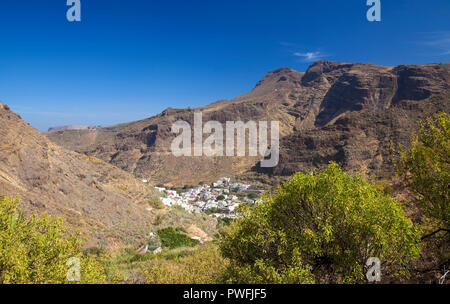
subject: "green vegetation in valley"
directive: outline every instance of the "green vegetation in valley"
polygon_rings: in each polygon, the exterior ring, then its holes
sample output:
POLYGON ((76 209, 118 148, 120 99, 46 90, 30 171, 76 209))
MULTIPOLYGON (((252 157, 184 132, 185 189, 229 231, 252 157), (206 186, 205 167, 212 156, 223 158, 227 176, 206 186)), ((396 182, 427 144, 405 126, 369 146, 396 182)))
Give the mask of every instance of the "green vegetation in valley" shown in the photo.
POLYGON ((182 233, 182 229, 178 227, 174 229, 173 227, 167 227, 169 228, 162 229, 158 231, 158 235, 161 241, 162 247, 166 247, 172 249, 180 247, 193 247, 198 245, 199 241, 193 239, 182 233))
POLYGON ((247 196, 249 199, 254 200, 258 199, 259 196, 255 193, 249 193, 247 196))

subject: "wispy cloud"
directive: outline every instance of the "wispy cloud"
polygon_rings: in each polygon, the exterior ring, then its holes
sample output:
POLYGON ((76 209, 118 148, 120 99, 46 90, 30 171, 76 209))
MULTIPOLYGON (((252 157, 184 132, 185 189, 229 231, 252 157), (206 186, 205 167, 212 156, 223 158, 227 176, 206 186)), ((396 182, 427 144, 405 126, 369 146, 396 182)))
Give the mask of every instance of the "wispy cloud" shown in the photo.
POLYGON ((315 51, 317 52, 295 52, 293 55, 297 57, 301 57, 305 62, 311 62, 323 59, 323 58, 327 57, 327 55, 319 51, 315 51))
POLYGON ((450 53, 450 31, 440 31, 436 32, 433 32, 425 33, 426 37, 422 43, 423 44, 428 46, 434 48, 436 52, 439 52, 438 56, 439 55, 443 56, 444 55, 449 55, 450 53))
POLYGON ((308 63, 324 59, 331 56, 330 54, 324 52, 319 48, 304 45, 287 41, 278 42, 281 47, 282 46, 286 53, 297 58, 299 61, 308 63))

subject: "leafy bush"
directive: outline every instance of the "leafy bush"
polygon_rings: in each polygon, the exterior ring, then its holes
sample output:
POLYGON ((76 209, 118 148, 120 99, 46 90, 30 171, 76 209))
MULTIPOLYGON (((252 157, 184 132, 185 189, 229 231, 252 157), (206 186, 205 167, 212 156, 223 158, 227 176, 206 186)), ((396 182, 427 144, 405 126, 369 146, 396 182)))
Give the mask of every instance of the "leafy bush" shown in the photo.
POLYGON ((378 187, 369 183, 361 177, 351 176, 342 171, 337 164, 331 163, 325 171, 308 174, 298 173, 280 187, 276 195, 261 197, 262 202, 254 207, 244 207, 242 216, 231 225, 221 241, 221 249, 225 257, 230 259, 227 278, 228 282, 239 283, 344 283, 363 282, 367 270, 365 264, 370 257, 377 257, 383 262, 383 273, 395 275, 406 274, 408 263, 418 255, 419 233, 410 220, 407 219, 400 203, 388 196, 378 187))
POLYGON ((200 241, 192 239, 184 234, 181 233, 179 228, 175 229, 173 227, 169 227, 158 231, 158 235, 161 240, 162 247, 166 247, 170 249, 172 249, 180 247, 193 247, 198 245, 200 241))
POLYGON ((81 283, 105 283, 104 270, 99 261, 92 256, 82 253, 80 241, 76 235, 70 234, 63 228, 61 219, 51 219, 47 216, 26 218, 22 214, 17 212, 18 200, 0 196, 0 284, 52 284, 69 283, 66 277, 69 268, 66 264, 69 258, 75 257, 80 259, 81 271, 81 283))

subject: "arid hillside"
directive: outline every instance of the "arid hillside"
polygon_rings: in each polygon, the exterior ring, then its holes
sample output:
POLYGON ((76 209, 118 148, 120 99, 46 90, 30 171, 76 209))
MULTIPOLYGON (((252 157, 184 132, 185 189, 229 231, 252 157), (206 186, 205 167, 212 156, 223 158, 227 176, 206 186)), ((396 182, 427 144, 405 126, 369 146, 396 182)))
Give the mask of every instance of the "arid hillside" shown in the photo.
POLYGON ((135 239, 141 239, 148 233, 147 229, 154 217, 154 210, 149 208, 148 199, 155 190, 146 185, 132 175, 96 158, 64 149, 54 144, 23 120, 7 106, 0 102, 0 195, 6 195, 21 198, 21 209, 27 214, 36 213, 40 214, 46 213, 52 216, 63 216, 67 225, 83 232, 87 240, 86 246, 102 245, 108 248, 114 248, 135 239))
POLYGON ((148 179, 155 183, 171 184, 176 186, 195 185, 200 181, 211 182, 222 176, 235 176, 265 183, 283 179, 296 171, 304 171, 325 166, 333 160, 342 164, 345 170, 365 172, 370 175, 382 176, 392 172, 391 144, 407 144, 409 137, 418 125, 419 120, 439 111, 449 111, 450 81, 449 63, 392 67, 369 64, 320 61, 310 66, 304 74, 288 68, 281 68, 270 72, 248 93, 231 100, 217 102, 201 108, 175 109, 169 108, 160 114, 143 120, 94 130, 66 130, 45 133, 49 139, 59 145, 101 159, 129 172, 138 177, 148 179), (203 112, 203 122, 213 120, 221 122, 232 121, 279 121, 281 126, 280 163, 274 168, 259 168, 260 157, 174 157, 169 149, 175 136, 171 131, 172 124, 178 120, 186 120, 192 125, 194 112, 203 112))

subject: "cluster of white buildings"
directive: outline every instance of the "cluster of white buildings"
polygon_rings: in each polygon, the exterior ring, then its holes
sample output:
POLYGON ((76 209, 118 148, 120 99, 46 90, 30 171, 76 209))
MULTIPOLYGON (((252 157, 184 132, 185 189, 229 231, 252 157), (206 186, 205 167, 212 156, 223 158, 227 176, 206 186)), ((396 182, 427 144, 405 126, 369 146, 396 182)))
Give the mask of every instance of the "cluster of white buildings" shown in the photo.
MULTIPOLYGON (((163 194, 161 200, 164 205, 169 206, 180 206, 189 212, 194 213, 206 212, 210 211, 212 216, 222 218, 226 217, 231 218, 236 218, 235 210, 239 207, 239 203, 242 202, 236 195, 231 194, 231 191, 245 191, 249 189, 250 185, 238 183, 230 183, 230 178, 223 177, 211 185, 213 186, 205 185, 199 186, 195 188, 189 189, 181 193, 174 190, 170 190, 162 187, 155 187, 163 194)), ((246 203, 255 203, 249 199, 242 201, 246 203)))

